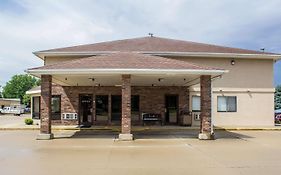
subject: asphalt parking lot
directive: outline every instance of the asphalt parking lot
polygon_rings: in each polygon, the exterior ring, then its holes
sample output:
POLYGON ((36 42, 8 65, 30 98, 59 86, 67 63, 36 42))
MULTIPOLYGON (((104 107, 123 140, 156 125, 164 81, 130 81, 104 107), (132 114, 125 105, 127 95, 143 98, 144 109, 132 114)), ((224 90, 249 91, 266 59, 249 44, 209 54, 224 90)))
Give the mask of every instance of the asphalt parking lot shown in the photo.
POLYGON ((281 150, 281 131, 237 131, 233 132, 221 131, 216 132, 217 139, 213 141, 200 141, 196 139, 197 131, 141 131, 135 132, 136 140, 124 142, 118 141, 115 138, 118 133, 106 131, 55 131, 55 139, 48 141, 41 141, 35 140, 38 131, 0 131, 0 174, 6 175, 29 174, 27 175, 38 174, 99 174, 147 174, 174 174, 225 174, 229 175, 234 174, 268 174, 280 174, 281 170, 281 158, 280 154, 281 150))
MULTIPOLYGON (((25 123, 24 122, 25 119, 27 118, 31 118, 31 115, 29 114, 23 114, 19 116, 15 116, 10 114, 0 114, 0 128, 5 127, 26 127, 25 123)), ((34 120, 34 125, 39 124, 39 120, 34 120)))

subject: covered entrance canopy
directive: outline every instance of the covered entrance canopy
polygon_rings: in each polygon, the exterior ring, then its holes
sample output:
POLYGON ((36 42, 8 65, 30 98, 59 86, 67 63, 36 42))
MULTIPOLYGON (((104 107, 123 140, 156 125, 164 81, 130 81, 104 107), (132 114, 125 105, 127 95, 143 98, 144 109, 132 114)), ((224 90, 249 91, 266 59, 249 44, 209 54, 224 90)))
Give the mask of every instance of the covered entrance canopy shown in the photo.
POLYGON ((209 67, 200 66, 187 62, 174 59, 170 59, 161 57, 142 54, 135 52, 118 52, 106 55, 95 56, 57 63, 36 68, 29 69, 27 72, 35 76, 40 77, 42 82, 41 89, 41 132, 40 137, 51 137, 50 106, 52 82, 62 86, 94 86, 103 87, 112 86, 121 87, 122 91, 122 117, 121 123, 122 131, 120 135, 120 139, 132 139, 131 128, 131 87, 140 86, 145 88, 147 86, 185 86, 187 87, 200 82, 201 86, 201 127, 199 137, 204 139, 208 139, 212 138, 211 127, 211 80, 213 77, 220 76, 228 71, 209 67))
POLYGON ((67 61, 41 67, 30 69, 27 71, 31 74, 39 77, 42 75, 52 75, 53 82, 65 86, 118 86, 122 83, 120 74, 129 74, 133 76, 131 83, 132 86, 149 86, 153 85, 166 86, 189 86, 195 83, 198 78, 202 75, 210 75, 213 77, 225 73, 225 70, 208 67, 200 66, 187 62, 174 59, 170 59, 161 57, 129 52, 120 52, 101 56, 94 56, 71 61, 67 61))

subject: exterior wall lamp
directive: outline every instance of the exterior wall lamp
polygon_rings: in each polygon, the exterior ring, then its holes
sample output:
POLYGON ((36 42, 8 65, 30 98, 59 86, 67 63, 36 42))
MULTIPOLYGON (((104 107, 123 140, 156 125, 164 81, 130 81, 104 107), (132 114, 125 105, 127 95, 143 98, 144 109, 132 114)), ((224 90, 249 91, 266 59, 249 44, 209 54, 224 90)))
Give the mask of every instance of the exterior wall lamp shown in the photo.
POLYGON ((231 61, 231 65, 235 65, 235 60, 233 58, 231 61))
POLYGON ((159 78, 158 81, 160 82, 164 81, 164 78, 159 78))

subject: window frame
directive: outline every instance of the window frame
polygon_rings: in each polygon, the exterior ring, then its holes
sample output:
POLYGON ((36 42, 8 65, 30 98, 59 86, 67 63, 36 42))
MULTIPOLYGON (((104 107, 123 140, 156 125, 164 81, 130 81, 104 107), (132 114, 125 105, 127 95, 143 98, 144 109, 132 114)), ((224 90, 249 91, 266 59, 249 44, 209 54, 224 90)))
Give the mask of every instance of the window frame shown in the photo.
POLYGON ((51 120, 61 120, 61 95, 52 95, 51 104, 51 120), (53 103, 53 98, 58 98, 59 100, 59 112, 53 112, 53 106, 52 101, 53 103))
POLYGON ((107 117, 109 114, 109 95, 97 95, 95 96, 96 100, 95 98, 96 102, 95 106, 96 112, 95 110, 96 114, 95 113, 96 116, 99 115, 97 108, 98 109, 97 105, 98 107, 98 98, 105 98, 101 100, 105 100, 107 103, 106 102, 104 108, 101 108, 104 110, 100 112, 105 113, 106 113, 107 117))
POLYGON ((131 95, 131 112, 140 112, 140 95, 131 95), (133 104, 132 106, 133 103, 133 99, 137 99, 136 103, 137 101, 137 107, 138 107, 136 111, 135 109, 137 108, 133 108, 133 104))
POLYGON ((217 112, 224 112, 222 113, 227 112, 228 112, 232 113, 237 112, 238 105, 237 104, 237 96, 217 96, 217 112), (219 110, 219 98, 226 98, 226 110, 225 111, 221 110, 219 110), (235 98, 235 110, 229 110, 228 98, 235 98))
POLYGON ((197 95, 192 95, 191 99, 191 103, 192 107, 191 105, 191 111, 194 112, 201 112, 201 96, 197 95), (193 97, 198 97, 199 99, 199 104, 200 102, 199 109, 200 110, 193 110, 193 97))

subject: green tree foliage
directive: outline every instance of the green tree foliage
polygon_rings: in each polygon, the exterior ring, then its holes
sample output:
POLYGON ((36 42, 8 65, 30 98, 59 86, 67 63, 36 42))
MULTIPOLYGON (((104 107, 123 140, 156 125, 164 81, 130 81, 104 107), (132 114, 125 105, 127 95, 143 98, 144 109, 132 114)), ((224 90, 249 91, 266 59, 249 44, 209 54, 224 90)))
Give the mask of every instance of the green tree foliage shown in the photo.
MULTIPOLYGON (((39 80, 29 75, 24 74, 22 75, 14 75, 11 79, 11 80, 7 82, 5 86, 4 85, 2 94, 4 98, 20 98, 21 100, 21 102, 23 102, 24 96, 27 90, 28 90, 39 84, 40 84, 39 80)), ((27 103, 26 101, 26 97, 25 99, 25 103, 27 103)))
POLYGON ((275 104, 275 109, 281 109, 281 85, 280 85, 276 87, 275 96, 275 100, 274 98, 275 104))
POLYGON ((30 106, 31 100, 31 96, 27 94, 26 94, 23 96, 22 103, 28 106, 30 106))
POLYGON ((0 98, 3 98, 2 91, 2 86, 0 84, 0 98))

